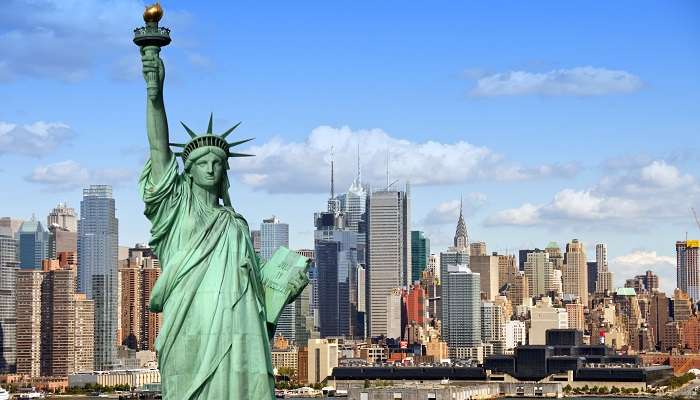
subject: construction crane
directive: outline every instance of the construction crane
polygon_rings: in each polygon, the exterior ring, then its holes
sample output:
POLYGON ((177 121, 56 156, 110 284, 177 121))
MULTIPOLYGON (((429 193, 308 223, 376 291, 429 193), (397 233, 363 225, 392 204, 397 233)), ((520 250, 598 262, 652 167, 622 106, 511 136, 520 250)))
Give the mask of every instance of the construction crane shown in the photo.
POLYGON ((699 229, 700 229, 700 219, 699 219, 697 214, 694 208, 692 207, 691 206, 691 210, 693 214, 695 221, 699 229))

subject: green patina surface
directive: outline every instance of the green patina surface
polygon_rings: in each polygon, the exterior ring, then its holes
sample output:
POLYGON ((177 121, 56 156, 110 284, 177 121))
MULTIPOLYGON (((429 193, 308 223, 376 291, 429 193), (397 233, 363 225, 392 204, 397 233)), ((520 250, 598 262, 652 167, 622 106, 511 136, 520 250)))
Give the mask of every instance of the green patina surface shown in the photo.
POLYGON ((228 158, 247 155, 230 152, 232 147, 245 141, 229 143, 224 140, 233 129, 214 135, 211 119, 206 134, 198 135, 185 126, 190 136, 190 142, 175 145, 184 148, 181 153, 172 153, 163 98, 164 66, 158 51, 142 49, 143 74, 148 84, 147 109, 147 130, 151 154, 140 177, 139 189, 145 205, 145 214, 152 224, 150 243, 160 260, 162 271, 152 293, 150 305, 152 311, 162 313, 163 321, 156 343, 164 399, 174 400, 199 399, 274 399, 274 382, 270 350, 270 338, 283 307, 295 299, 308 282, 306 275, 309 260, 283 247, 266 262, 262 262, 254 252, 247 222, 232 206, 229 195, 228 158), (183 169, 179 165, 175 155, 183 156, 183 169))

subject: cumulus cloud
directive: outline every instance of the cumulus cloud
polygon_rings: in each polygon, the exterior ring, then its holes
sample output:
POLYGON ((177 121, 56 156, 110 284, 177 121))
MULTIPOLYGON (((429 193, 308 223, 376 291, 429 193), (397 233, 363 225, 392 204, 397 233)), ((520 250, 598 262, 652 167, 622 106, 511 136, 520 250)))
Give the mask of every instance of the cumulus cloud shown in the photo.
POLYGON ((69 126, 63 123, 57 122, 48 122, 40 121, 25 125, 21 125, 0 121, 0 155, 5 154, 17 154, 37 157, 48 154, 55 150, 58 146, 67 142, 73 137, 73 133, 69 126))
POLYGON ((672 292, 675 286, 676 274, 675 268, 676 261, 675 257, 670 256, 658 255, 656 251, 644 250, 635 250, 633 252, 613 258, 610 262, 610 270, 615 273, 619 280, 626 278, 644 274, 646 270, 651 270, 660 277, 660 288, 668 294, 672 292))
POLYGON ((483 76, 476 80, 476 84, 470 94, 487 97, 498 96, 540 95, 553 96, 571 95, 578 96, 592 96, 619 93, 629 93, 639 90, 643 84, 640 78, 626 71, 585 66, 568 69, 560 69, 542 73, 522 71, 512 71, 483 76))
POLYGON ((527 203, 519 207, 498 212, 487 218, 485 222, 488 225, 549 225, 565 222, 574 223, 603 223, 630 227, 634 227, 660 219, 686 217, 689 205, 700 200, 700 185, 692 175, 682 173, 678 168, 663 161, 655 160, 644 166, 615 175, 605 176, 593 187, 582 190, 566 188, 556 193, 550 202, 536 205, 527 203))
POLYGON ((329 153, 334 148, 336 181, 339 186, 349 185, 356 172, 357 149, 360 148, 363 181, 379 185, 386 182, 386 162, 389 155, 390 180, 408 181, 417 185, 431 185, 454 184, 477 179, 516 180, 570 176, 576 173, 577 166, 556 164, 530 167, 524 167, 506 159, 490 149, 465 142, 445 143, 430 141, 419 143, 393 137, 380 129, 353 130, 346 126, 340 128, 321 126, 314 129, 303 142, 287 142, 280 138, 275 138, 261 145, 255 145, 242 151, 257 156, 231 161, 232 172, 237 173, 242 182, 254 188, 271 192, 327 192, 330 179, 329 153))
POLYGON ((66 191, 96 183, 117 185, 121 183, 134 178, 133 172, 126 169, 90 169, 73 160, 68 160, 46 165, 38 166, 25 179, 30 182, 45 185, 47 189, 54 191, 66 191))
MULTIPOLYGON (((460 200, 458 199, 447 201, 439 204, 431 210, 428 213, 423 220, 423 225, 455 224, 458 218, 460 210, 460 200)), ((482 206, 486 203, 488 197, 484 194, 479 192, 473 192, 466 195, 462 201, 463 214, 467 216, 471 215, 482 206)))

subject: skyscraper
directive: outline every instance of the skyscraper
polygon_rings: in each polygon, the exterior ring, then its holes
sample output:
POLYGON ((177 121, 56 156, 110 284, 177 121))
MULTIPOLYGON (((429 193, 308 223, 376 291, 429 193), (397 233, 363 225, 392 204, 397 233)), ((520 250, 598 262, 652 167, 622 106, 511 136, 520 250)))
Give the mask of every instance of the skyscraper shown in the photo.
POLYGON ((532 252, 527 254, 527 259, 525 263, 525 275, 527 276, 531 296, 541 296, 548 295, 548 293, 552 288, 553 268, 548 252, 540 251, 542 252, 532 252))
POLYGON ((676 241, 677 269, 677 287, 685 292, 696 302, 700 301, 700 240, 689 240, 685 241, 676 241))
POLYGON ((407 192, 385 190, 372 193, 368 200, 368 234, 367 297, 369 309, 369 335, 376 336, 388 334, 387 317, 387 297, 391 294, 393 289, 407 286, 412 276, 410 229, 410 200, 407 187, 407 192))
POLYGON ((28 268, 18 271, 17 278, 17 373, 34 377, 41 376, 41 352, 42 294, 41 290, 44 276, 41 269, 28 268))
POLYGON ((493 301, 498 294, 499 260, 497 253, 490 255, 470 255, 469 267, 474 272, 480 274, 481 294, 483 299, 493 301))
POLYGON ((41 260, 49 258, 49 238, 48 233, 40 222, 33 216, 31 220, 23 222, 18 232, 19 244, 19 250, 20 268, 25 269, 41 269, 41 260))
POLYGON ((85 293, 88 299, 93 300, 95 309, 94 334, 95 338, 94 353, 94 368, 101 370, 112 369, 116 360, 116 353, 118 322, 118 223, 115 213, 115 201, 112 196, 112 187, 105 185, 92 185, 84 190, 80 210, 81 218, 78 223, 78 279, 79 291, 85 293))
POLYGON ((150 254, 150 248, 137 244, 136 248, 130 249, 130 255, 128 259, 120 261, 119 273, 120 277, 120 298, 121 326, 122 344, 134 350, 154 350, 154 342, 161 323, 161 314, 152 313, 149 309, 150 294, 160 273, 160 267, 158 259, 143 254, 150 254))
POLYGON ((470 253, 470 255, 475 256, 486 256, 487 254, 487 247, 485 242, 481 241, 479 242, 473 242, 469 243, 470 253))
POLYGON ((596 253, 597 275, 595 291, 597 293, 605 293, 613 290, 613 278, 612 273, 608 269, 608 265, 607 244, 600 243, 596 245, 596 253))
POLYGON ((67 203, 60 203, 47 215, 47 226, 50 227, 54 225, 58 226, 65 230, 72 232, 77 232, 77 218, 76 214, 75 209, 68 207, 67 203))
POLYGON ((264 219, 261 225, 260 231, 261 243, 261 249, 260 251, 262 260, 267 260, 271 258, 272 254, 281 246, 289 247, 289 225, 281 222, 275 215, 270 218, 264 219))
POLYGON ((411 248, 412 274, 411 283, 414 283, 420 280, 427 265, 428 257, 430 254, 430 242, 423 231, 411 231, 411 248))
POLYGON ((357 299, 351 298, 351 292, 356 293, 356 283, 358 261, 357 254, 356 233, 348 230, 334 230, 331 240, 320 240, 316 241, 315 259, 318 276, 319 305, 320 333, 322 337, 339 336, 355 336, 354 328, 357 310, 357 299))
POLYGON ((466 349, 481 346, 480 279, 479 273, 474 273, 465 265, 452 265, 447 268, 449 276, 447 286, 443 290, 443 296, 449 299, 449 305, 445 311, 449 334, 446 339, 451 357, 470 352, 466 349))
POLYGON ((498 283, 499 291, 504 286, 513 282, 518 271, 517 272, 516 260, 514 255, 504 255, 498 254, 498 283))
POLYGON ((19 265, 19 261, 17 257, 18 244, 11 230, 0 230, 0 373, 14 373, 16 369, 16 276, 19 265))
POLYGON ((460 203, 460 211, 453 240, 453 245, 444 252, 441 252, 439 258, 440 264, 439 275, 440 281, 439 292, 440 304, 437 317, 442 322, 441 327, 443 340, 448 341, 450 328, 448 308, 451 299, 448 295, 447 288, 449 285, 449 267, 459 265, 469 266, 470 258, 468 235, 460 203))
POLYGON ((574 239, 567 244, 564 263, 562 270, 562 279, 563 293, 579 297, 582 304, 588 305, 588 292, 587 261, 584 246, 578 239, 574 239))

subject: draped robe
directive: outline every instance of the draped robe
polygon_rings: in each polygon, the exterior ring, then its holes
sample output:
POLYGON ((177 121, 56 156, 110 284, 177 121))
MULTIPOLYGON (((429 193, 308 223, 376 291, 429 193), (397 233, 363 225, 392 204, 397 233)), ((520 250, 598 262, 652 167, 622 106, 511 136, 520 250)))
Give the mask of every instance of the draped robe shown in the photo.
POLYGON ((274 399, 274 384, 260 262, 254 252, 247 222, 230 207, 205 204, 193 195, 191 177, 180 173, 174 156, 170 163, 157 183, 152 180, 150 159, 146 164, 140 180, 140 192, 145 203, 145 214, 152 224, 150 244, 161 263, 161 274, 152 291, 149 308, 154 312, 162 312, 162 325, 155 344, 161 375, 163 400, 213 399, 274 399))

